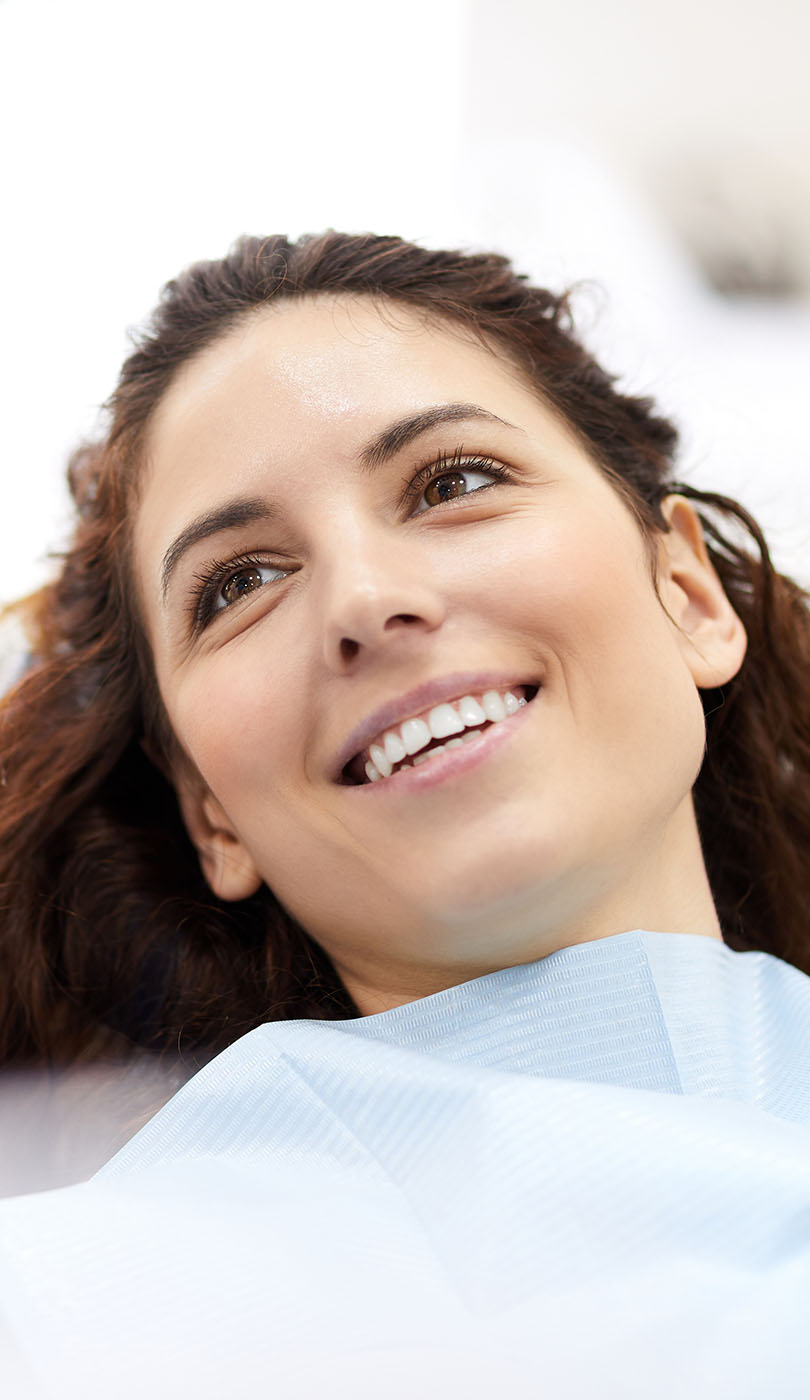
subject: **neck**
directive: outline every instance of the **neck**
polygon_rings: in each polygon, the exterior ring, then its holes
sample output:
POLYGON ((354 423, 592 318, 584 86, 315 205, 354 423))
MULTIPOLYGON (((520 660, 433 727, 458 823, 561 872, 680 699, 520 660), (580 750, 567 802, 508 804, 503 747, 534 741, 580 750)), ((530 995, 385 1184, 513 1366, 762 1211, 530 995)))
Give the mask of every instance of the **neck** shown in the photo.
POLYGON ((691 800, 673 819, 666 840, 640 850, 629 869, 576 872, 551 889, 511 892, 484 910, 467 911, 463 920, 455 917, 427 930, 419 945, 446 954, 438 959, 391 958, 392 935, 384 964, 366 957, 335 966, 362 1015, 375 1014, 508 967, 536 961, 564 948, 639 928, 676 935, 686 933, 722 940, 722 936, 703 859, 691 800))

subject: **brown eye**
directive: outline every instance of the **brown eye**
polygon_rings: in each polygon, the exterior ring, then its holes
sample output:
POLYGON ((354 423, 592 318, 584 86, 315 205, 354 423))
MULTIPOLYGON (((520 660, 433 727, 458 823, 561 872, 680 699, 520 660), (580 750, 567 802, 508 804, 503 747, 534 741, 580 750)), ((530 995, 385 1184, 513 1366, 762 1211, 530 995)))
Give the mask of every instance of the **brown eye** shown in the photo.
POLYGON ((414 514, 418 514, 452 500, 466 496, 492 485, 505 478, 504 470, 492 462, 477 462, 461 465, 457 468, 437 471, 433 467, 431 477, 423 487, 414 514))
POLYGON ((436 505, 466 493, 466 487, 465 474, 461 472, 451 472, 437 477, 429 483, 424 492, 424 498, 428 505, 436 505))
POLYGON ((246 594, 256 588, 261 586, 262 580, 261 573, 258 568, 253 567, 241 570, 230 577, 224 585, 221 591, 221 597, 227 605, 237 602, 246 594))
POLYGON ((267 583, 284 577, 285 571, 271 566, 261 566, 257 564, 246 564, 230 573, 218 593, 215 610, 220 611, 242 600, 245 596, 262 587, 267 583))

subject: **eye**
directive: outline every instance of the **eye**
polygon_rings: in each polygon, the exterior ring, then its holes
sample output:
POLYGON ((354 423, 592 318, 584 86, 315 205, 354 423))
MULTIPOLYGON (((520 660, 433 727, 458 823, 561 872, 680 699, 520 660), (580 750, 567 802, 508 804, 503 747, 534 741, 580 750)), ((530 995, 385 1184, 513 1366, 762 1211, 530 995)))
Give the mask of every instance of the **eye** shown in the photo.
POLYGON ((284 576, 284 571, 273 567, 254 563, 249 563, 233 571, 221 585, 214 601, 214 611, 219 612, 237 602, 266 583, 284 576))
POLYGON ((489 487, 499 481, 510 480, 509 474, 505 468, 488 458, 471 458, 464 461, 457 452, 449 463, 446 456, 422 469, 409 485, 407 493, 409 499, 417 502, 412 513, 419 514, 429 509, 464 497, 489 487))
POLYGON ((190 609, 190 620, 193 633, 198 634, 219 614, 239 603, 253 593, 269 584, 287 577, 290 571, 270 564, 258 557, 245 556, 225 561, 213 561, 194 576, 190 609))

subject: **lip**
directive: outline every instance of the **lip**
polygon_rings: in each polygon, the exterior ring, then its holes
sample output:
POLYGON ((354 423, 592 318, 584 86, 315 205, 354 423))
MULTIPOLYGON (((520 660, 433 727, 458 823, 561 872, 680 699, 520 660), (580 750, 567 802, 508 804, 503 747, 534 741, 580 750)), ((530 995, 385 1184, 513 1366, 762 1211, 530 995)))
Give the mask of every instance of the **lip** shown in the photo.
POLYGON ((502 721, 490 725, 472 740, 458 748, 444 751, 423 765, 402 768, 387 778, 376 782, 347 787, 346 792, 352 794, 377 794, 372 800, 379 800, 379 793, 392 790, 394 794, 406 795, 409 791, 420 792, 459 777, 486 760, 499 750, 526 722, 535 702, 533 701, 502 721))
POLYGON ((488 671, 484 672, 457 672, 426 682, 378 707, 366 717, 352 730, 335 759, 333 781, 339 783, 345 766, 380 733, 396 726, 406 719, 443 702, 457 700, 467 694, 493 689, 504 691, 515 685, 540 685, 540 679, 515 672, 488 671))

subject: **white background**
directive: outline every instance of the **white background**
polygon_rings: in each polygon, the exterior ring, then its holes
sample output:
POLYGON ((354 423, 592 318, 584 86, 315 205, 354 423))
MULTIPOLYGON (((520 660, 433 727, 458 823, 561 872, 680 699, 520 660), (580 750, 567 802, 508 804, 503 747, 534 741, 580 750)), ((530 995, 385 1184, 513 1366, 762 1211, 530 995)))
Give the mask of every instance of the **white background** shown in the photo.
POLYGON ((810 583, 810 453, 806 423, 810 360, 808 299, 720 298, 710 292, 692 255, 744 254, 755 266, 786 259, 800 288, 810 286, 810 103, 806 78, 810 9, 798 0, 683 0, 671 8, 655 0, 565 0, 412 0, 396 7, 373 3, 278 5, 251 0, 0 0, 0 267, 2 426, 0 541, 0 600, 20 595, 48 575, 48 552, 67 538, 68 507, 62 479, 67 453, 92 426, 128 349, 126 330, 149 313, 162 283, 191 260, 220 255, 240 232, 296 234, 329 226, 394 233, 439 245, 498 246, 551 285, 591 279, 580 301, 585 333, 632 389, 654 392, 684 427, 683 476, 737 495, 764 520, 780 564, 810 583))

